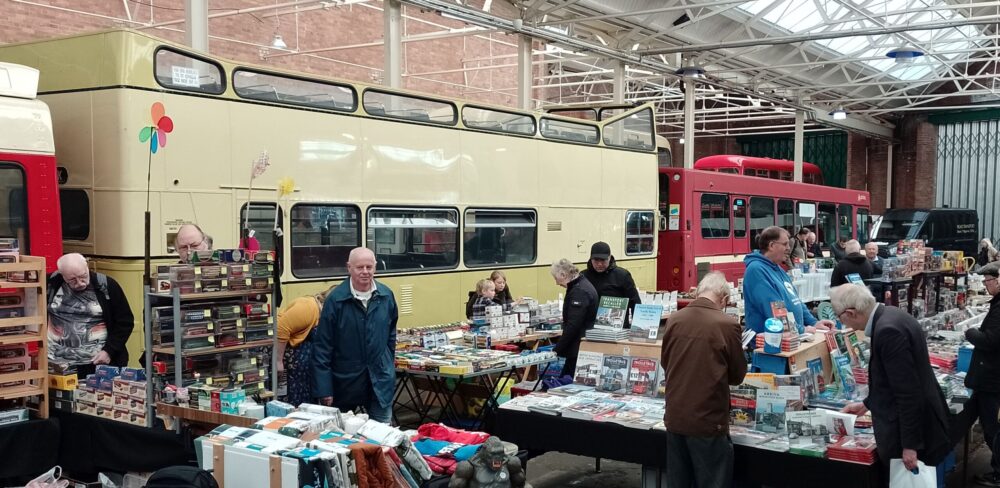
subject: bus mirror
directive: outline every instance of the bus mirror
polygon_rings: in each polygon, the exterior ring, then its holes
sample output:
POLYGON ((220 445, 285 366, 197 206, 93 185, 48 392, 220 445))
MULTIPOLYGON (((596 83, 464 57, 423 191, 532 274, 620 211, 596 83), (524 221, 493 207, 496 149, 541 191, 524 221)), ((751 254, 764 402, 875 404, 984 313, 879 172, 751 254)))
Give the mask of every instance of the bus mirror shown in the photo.
POLYGON ((668 222, 667 223, 667 218, 666 216, 661 214, 659 217, 659 227, 660 231, 664 231, 667 230, 668 222))

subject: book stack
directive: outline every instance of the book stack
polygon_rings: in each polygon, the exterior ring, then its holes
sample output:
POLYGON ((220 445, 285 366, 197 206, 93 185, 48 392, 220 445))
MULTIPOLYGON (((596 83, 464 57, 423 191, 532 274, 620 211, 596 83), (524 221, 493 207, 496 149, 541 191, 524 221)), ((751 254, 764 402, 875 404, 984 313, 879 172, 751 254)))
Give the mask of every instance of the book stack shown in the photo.
POLYGON ((828 459, 868 465, 874 464, 876 456, 876 445, 873 435, 859 435, 852 436, 844 436, 835 443, 827 447, 827 455, 828 459))
POLYGON ((607 342, 615 342, 627 340, 631 332, 627 329, 621 329, 599 328, 594 328, 586 331, 585 337, 589 340, 607 342))

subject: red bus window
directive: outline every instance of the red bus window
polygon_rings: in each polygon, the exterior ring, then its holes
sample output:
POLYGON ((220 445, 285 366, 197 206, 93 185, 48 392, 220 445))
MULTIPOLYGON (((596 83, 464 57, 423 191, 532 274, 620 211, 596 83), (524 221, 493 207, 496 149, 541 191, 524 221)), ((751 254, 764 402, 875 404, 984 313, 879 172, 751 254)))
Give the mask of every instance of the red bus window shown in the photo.
POLYGON ((838 207, 838 235, 847 237, 850 239, 855 237, 853 233, 853 223, 852 206, 847 204, 840 204, 838 207))
POLYGON ((835 205, 827 203, 820 203, 818 206, 817 220, 818 236, 818 240, 826 245, 831 246, 837 241, 836 213, 836 209, 835 205))
MULTIPOLYGON (((750 199, 750 242, 752 248, 756 246, 756 240, 758 235, 766 228, 775 224, 775 204, 774 199, 763 197, 755 197, 750 199)), ((791 202, 786 200, 790 206, 791 202)))
POLYGON ((857 209, 857 238, 861 244, 867 243, 870 239, 870 232, 869 209, 857 209))
POLYGON ((733 217, 734 237, 742 239, 746 237, 746 233, 747 225, 746 221, 747 213, 747 203, 746 199, 739 198, 734 199, 733 208, 733 217))
POLYGON ((792 200, 780 199, 777 204, 777 225, 785 229, 791 235, 795 235, 797 228, 795 220, 794 204, 792 200))
POLYGON ((701 232, 703 238, 728 238, 730 234, 729 203, 729 199, 728 195, 715 194, 703 194, 701 197, 701 232))
POLYGON ((719 172, 729 174, 737 174, 739 173, 737 168, 723 168, 718 170, 719 172))
POLYGON ((19 166, 8 163, 0 163, 0 202, 7 202, 6 215, 0 218, 0 238, 17 238, 21 251, 27 255, 30 251, 30 247, 28 239, 27 196, 25 188, 25 177, 23 169, 19 166))

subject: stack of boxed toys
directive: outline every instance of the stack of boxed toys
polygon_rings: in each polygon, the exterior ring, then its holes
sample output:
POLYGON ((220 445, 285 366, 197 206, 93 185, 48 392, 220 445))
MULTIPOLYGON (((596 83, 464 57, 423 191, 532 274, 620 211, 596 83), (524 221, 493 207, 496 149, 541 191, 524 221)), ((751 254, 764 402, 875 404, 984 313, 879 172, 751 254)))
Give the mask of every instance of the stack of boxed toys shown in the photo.
MULTIPOLYGON (((7 264, 20 262, 19 241, 15 238, 0 238, 0 264, 7 264)), ((22 283, 32 283, 40 281, 37 271, 31 270, 29 271, 13 271, 0 273, 0 281, 4 281, 22 283)), ((23 315, 11 315, 0 318, 6 318, 24 316, 23 315)))
POLYGON ((397 368, 415 371, 425 371, 446 374, 467 374, 481 371, 514 367, 525 367, 556 360, 555 353, 547 352, 524 351, 520 354, 500 350, 480 349, 454 345, 445 345, 440 347, 430 348, 412 347, 408 349, 395 351, 395 364, 397 368))
POLYGON ((413 347, 433 348, 447 345, 454 341, 462 338, 464 333, 468 329, 468 325, 462 322, 454 322, 452 323, 415 327, 399 331, 397 338, 397 349, 405 349, 413 347))
MULTIPOLYGON (((772 317, 782 322, 783 326, 783 330, 781 342, 781 352, 791 352, 795 351, 801 346, 801 342, 794 314, 788 314, 785 303, 782 301, 771 302, 772 317)), ((760 349, 764 348, 764 334, 757 334, 756 339, 756 348, 760 349)))
POLYGON ((470 323, 470 333, 465 340, 474 344, 478 347, 489 348, 492 342, 514 339, 538 331, 559 330, 561 322, 561 311, 558 306, 558 302, 552 301, 542 304, 531 298, 525 298, 510 307, 504 307, 499 305, 487 307, 483 310, 482 314, 473 316, 470 323))
POLYGON ((181 385, 174 385, 173 361, 158 361, 153 364, 155 389, 159 400, 169 403, 176 403, 196 409, 223 413, 245 415, 234 407, 247 398, 252 398, 265 392, 268 368, 264 366, 265 357, 246 351, 239 351, 222 354, 191 357, 183 359, 184 369, 181 385))
POLYGON ((75 374, 59 375, 50 375, 51 406, 55 409, 91 415, 146 427, 146 383, 145 370, 136 368, 122 368, 106 365, 98 365, 94 374, 88 375, 82 383, 76 385, 75 374), (75 389, 70 388, 75 385, 75 389))
MULTIPOLYGON (((181 336, 180 350, 186 351, 219 348, 272 339, 274 335, 274 321, 269 304, 265 303, 241 301, 222 301, 209 303, 200 302, 182 305, 180 318, 181 336)), ((172 305, 152 308, 153 341, 156 346, 174 346, 174 331, 175 319, 172 305)))
POLYGON ((191 294, 230 291, 252 291, 269 292, 273 285, 274 255, 270 250, 257 252, 232 249, 230 250, 200 251, 192 252, 189 264, 157 266, 152 289, 159 293, 170 293, 172 289, 177 289, 182 294, 191 294))
MULTIPOLYGON (((404 486, 415 486, 422 480, 429 480, 434 474, 430 465, 414 444, 423 441, 425 433, 446 431, 457 436, 486 439, 489 435, 457 430, 435 425, 415 431, 404 431, 349 412, 341 412, 335 408, 302 403, 298 408, 282 402, 270 402, 267 406, 267 417, 246 428, 222 425, 194 441, 201 468, 224 472, 226 485, 245 486, 272 475, 273 456, 280 457, 280 477, 283 481, 282 486, 298 486, 318 469, 326 472, 326 485, 333 487, 359 487, 358 471, 367 471, 361 464, 375 462, 388 470, 404 486), (226 455, 217 458, 214 451, 221 446, 226 455), (214 465, 224 460, 225 466, 214 465), (308 473, 301 468, 308 467, 308 473)), ((439 466, 445 457, 459 457, 455 454, 443 455, 434 465, 439 466)), ((460 445, 441 442, 457 450, 460 445)))
POLYGON ((870 438, 870 432, 862 432, 870 428, 870 418, 843 413, 835 409, 806 409, 806 405, 813 406, 824 402, 819 401, 822 374, 808 369, 794 375, 777 375, 762 373, 748 374, 743 384, 731 390, 730 435, 734 443, 764 449, 815 457, 864 462, 864 456, 851 456, 851 460, 838 455, 845 451, 828 451, 835 446, 839 449, 853 449, 855 445, 870 438))

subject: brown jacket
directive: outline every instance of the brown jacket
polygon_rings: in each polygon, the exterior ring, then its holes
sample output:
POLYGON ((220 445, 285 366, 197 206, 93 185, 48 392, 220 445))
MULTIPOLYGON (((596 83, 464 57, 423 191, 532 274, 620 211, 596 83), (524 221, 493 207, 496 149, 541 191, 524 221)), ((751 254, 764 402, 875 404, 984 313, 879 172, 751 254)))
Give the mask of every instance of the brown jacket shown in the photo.
POLYGON ((728 385, 740 385, 747 371, 747 363, 743 354, 741 340, 741 329, 737 321, 724 313, 708 298, 700 298, 670 316, 664 335, 661 352, 661 363, 666 376, 666 411, 664 419, 667 430, 675 434, 704 437, 728 435, 730 401, 728 385))

